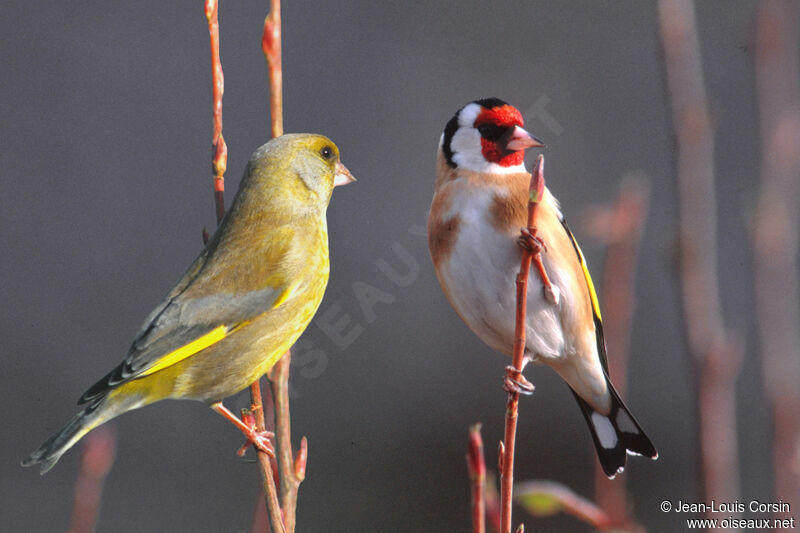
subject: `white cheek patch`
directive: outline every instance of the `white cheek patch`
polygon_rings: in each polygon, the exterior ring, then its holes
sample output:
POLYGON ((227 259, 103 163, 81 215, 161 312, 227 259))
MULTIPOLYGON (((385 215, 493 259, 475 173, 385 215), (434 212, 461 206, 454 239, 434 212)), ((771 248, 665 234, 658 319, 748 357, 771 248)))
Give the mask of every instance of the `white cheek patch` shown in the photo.
POLYGON ((616 431, 608 418, 594 411, 591 416, 592 423, 598 438, 602 447, 606 449, 614 449, 617 445, 618 439, 616 431))
POLYGON ((450 145, 453 154, 452 159, 459 167, 469 170, 480 172, 488 171, 489 164, 483 156, 479 132, 471 126, 461 126, 452 137, 450 145))
POLYGON ((450 141, 450 148, 453 155, 452 159, 455 164, 463 169, 480 172, 503 174, 526 172, 524 164, 506 167, 486 161, 483 155, 480 134, 473 126, 483 107, 475 103, 470 103, 461 110, 458 116, 459 127, 450 141))

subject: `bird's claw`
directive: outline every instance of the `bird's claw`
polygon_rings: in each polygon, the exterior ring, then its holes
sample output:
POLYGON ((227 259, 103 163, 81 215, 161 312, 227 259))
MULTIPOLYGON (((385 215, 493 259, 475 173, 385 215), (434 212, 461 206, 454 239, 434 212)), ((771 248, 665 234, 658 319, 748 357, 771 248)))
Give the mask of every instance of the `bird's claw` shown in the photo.
POLYGON ((522 248, 534 254, 542 252, 542 251, 547 252, 547 248, 546 244, 541 237, 533 233, 526 228, 521 228, 521 234, 517 239, 518 245, 522 248))
POLYGON ((521 371, 510 365, 506 367, 507 373, 504 379, 503 387, 506 392, 527 395, 532 395, 535 389, 534 385, 527 380, 521 373, 521 371))
POLYGON ((274 433, 267 431, 260 432, 253 427, 251 427, 251 431, 246 434, 247 440, 237 451, 238 457, 243 457, 250 446, 255 446, 258 450, 267 454, 272 457, 275 457, 275 453, 274 446, 270 440, 275 437, 274 433))

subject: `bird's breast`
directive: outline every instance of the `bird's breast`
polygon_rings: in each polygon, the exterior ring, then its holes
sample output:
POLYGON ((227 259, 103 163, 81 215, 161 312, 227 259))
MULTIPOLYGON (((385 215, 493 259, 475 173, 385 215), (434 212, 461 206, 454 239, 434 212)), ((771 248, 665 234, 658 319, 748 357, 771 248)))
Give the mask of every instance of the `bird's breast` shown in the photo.
MULTIPOLYGON (((435 197, 429 221, 429 242, 437 276, 450 303, 471 330, 492 348, 507 354, 511 353, 513 346, 516 305, 516 276, 519 271, 521 254, 517 241, 519 230, 525 224, 524 193, 522 200, 507 188, 458 186, 454 182, 446 192, 446 200, 438 204, 435 197), (458 231, 447 231, 454 227, 458 231)), ((530 352, 543 357, 558 358, 567 354, 562 326, 560 308, 544 300, 541 283, 537 276, 531 275, 529 279, 527 345, 530 352)), ((551 275, 557 283, 564 278, 556 265, 551 265, 551 275)))

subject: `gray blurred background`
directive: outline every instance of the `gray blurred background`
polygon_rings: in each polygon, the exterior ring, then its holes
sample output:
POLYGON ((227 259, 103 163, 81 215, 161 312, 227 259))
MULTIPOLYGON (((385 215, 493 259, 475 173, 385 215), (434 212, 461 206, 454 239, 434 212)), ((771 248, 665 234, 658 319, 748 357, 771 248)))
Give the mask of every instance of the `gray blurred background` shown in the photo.
MULTIPOLYGON (((433 187, 435 153, 442 126, 462 104, 479 97, 498 96, 525 112, 527 129, 547 142, 547 181, 571 221, 589 207, 613 202, 622 176, 640 170, 651 182, 651 206, 640 253, 627 402, 662 454, 657 463, 633 458, 625 472, 636 517, 652 531, 682 531, 684 516, 659 512, 662 499, 698 501, 696 405, 674 261, 677 221, 674 137, 655 5, 647 2, 287 2, 283 4, 285 130, 328 134, 359 183, 336 191, 329 212, 332 273, 320 314, 345 323, 343 339, 325 332, 317 320, 307 331, 292 374, 294 437, 309 436, 308 475, 299 492, 298 531, 468 531, 469 493, 464 457, 469 424, 482 420, 490 468, 502 433, 505 397, 500 384, 507 361, 483 346, 456 316, 440 292, 422 235, 433 187), (364 309, 355 295, 368 285, 381 291, 381 302, 364 309)), ((0 347, 4 368, 0 376, 0 401, 5 407, 0 456, 0 530, 58 532, 68 525, 81 446, 77 446, 44 478, 18 462, 74 414, 77 396, 121 359, 141 321, 202 249, 201 229, 215 227, 210 162, 211 92, 207 29, 202 2, 11 2, 5 3, 0 20, 2 207, 0 211, 0 347)), ((720 280, 726 322, 743 336, 746 356, 737 386, 742 498, 769 501, 771 493, 770 424, 756 351, 751 263, 746 226, 758 191, 759 141, 753 65, 754 2, 709 1, 696 6, 706 83, 716 134, 720 280)), ((249 531, 259 486, 258 469, 234 456, 242 435, 198 402, 161 402, 111 422, 119 441, 116 460, 105 489, 98 531, 249 531)), ((225 74, 224 135, 228 143, 227 200, 231 200, 249 154, 269 138, 266 72, 259 44, 266 2, 223 2, 220 9, 222 62, 225 74)), ((516 477, 555 479, 590 497, 595 456, 587 429, 571 394, 549 369, 531 368, 526 373, 537 386, 535 397, 522 399, 516 477)), ((602 278, 603 247, 586 239, 586 229, 571 223, 597 280, 602 278)), ((527 520, 549 531, 588 531, 572 518, 527 520)), ((247 406, 246 394, 227 401, 232 409, 247 406)))

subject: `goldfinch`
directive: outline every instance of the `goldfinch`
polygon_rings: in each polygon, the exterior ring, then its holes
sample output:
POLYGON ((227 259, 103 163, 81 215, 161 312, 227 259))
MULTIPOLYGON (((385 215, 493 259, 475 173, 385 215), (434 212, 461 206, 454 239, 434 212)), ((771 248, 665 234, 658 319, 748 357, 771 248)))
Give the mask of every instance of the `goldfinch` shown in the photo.
POLYGON ((268 440, 241 422, 221 404, 221 400, 245 388, 266 373, 302 334, 320 305, 329 278, 329 261, 326 211, 334 187, 355 181, 340 159, 338 147, 323 135, 290 134, 274 139, 257 149, 250 159, 232 206, 198 258, 146 319, 123 361, 84 393, 78 402, 85 407, 21 463, 25 466, 40 463, 42 474, 52 468, 62 455, 90 430, 121 414, 166 398, 201 400, 231 420, 260 448, 269 451, 268 440))
MULTIPOLYGON (((457 314, 482 341, 495 350, 511 356, 514 340, 516 293, 515 279, 520 267, 521 251, 517 240, 526 224, 530 176, 524 166, 525 149, 544 145, 524 129, 522 115, 516 108, 495 97, 471 102, 460 109, 444 128, 438 150, 435 189, 427 226, 429 250, 440 285, 457 314)), ((581 251, 561 213, 558 201, 546 188, 537 215, 537 234, 545 246, 542 256, 555 293, 546 298, 541 280, 535 269, 529 275, 526 327, 525 360, 547 365, 556 371, 570 387, 588 424, 603 471, 611 478, 624 469, 627 453, 657 458, 656 449, 621 400, 609 380, 600 309, 593 285, 581 251)))

